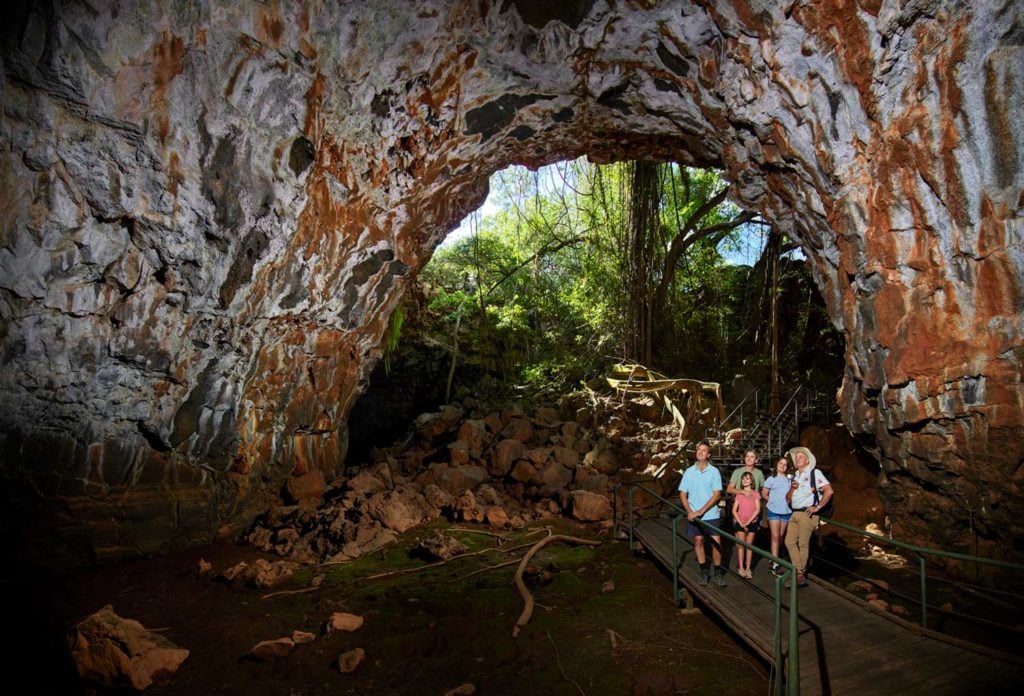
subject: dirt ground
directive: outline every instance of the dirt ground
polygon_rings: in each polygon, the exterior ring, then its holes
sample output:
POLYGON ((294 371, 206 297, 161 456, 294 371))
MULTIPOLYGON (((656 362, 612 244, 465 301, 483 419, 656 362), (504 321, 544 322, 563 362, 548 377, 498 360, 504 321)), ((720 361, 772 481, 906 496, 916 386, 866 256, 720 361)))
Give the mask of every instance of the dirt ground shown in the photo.
MULTIPOLYGON (((551 543, 533 558, 530 584, 538 605, 530 622, 515 639, 511 632, 524 603, 513 583, 515 564, 471 574, 520 556, 505 549, 538 541, 546 532, 536 526, 510 534, 500 547, 494 537, 469 531, 449 531, 473 551, 491 550, 425 570, 368 580, 368 575, 422 566, 425 562, 408 554, 421 540, 450 525, 440 523, 408 532, 397 544, 348 564, 320 568, 325 580, 317 591, 263 598, 270 591, 238 587, 198 575, 199 559, 211 562, 216 574, 240 560, 269 557, 245 546, 227 544, 56 578, 41 578, 23 589, 9 625, 22 640, 5 655, 15 666, 42 663, 42 670, 32 670, 33 693, 112 693, 80 684, 62 639, 75 622, 109 603, 120 616, 134 619, 192 652, 170 684, 148 688, 148 694, 273 694, 286 696, 312 694, 443 694, 463 684, 473 684, 477 694, 766 694, 769 690, 767 667, 704 613, 682 614, 673 603, 671 580, 648 558, 632 554, 624 542, 611 540, 611 534, 559 520, 553 532, 603 540, 596 548, 551 543), (259 662, 244 656, 256 642, 290 635, 296 629, 313 632, 318 639, 273 662, 259 662), (353 633, 323 633, 325 619, 339 610, 365 616, 364 626, 353 633), (352 675, 339 672, 336 657, 358 646, 365 650, 366 660, 352 675)), ((314 573, 306 568, 278 590, 307 588, 314 573)))

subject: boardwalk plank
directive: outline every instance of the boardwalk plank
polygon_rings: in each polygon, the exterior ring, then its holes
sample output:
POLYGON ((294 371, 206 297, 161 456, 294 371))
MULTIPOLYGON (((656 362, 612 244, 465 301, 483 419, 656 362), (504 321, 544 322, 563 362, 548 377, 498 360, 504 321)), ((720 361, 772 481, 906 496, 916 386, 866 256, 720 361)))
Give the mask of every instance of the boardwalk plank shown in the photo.
MULTIPOLYGON (((907 628, 820 584, 799 590, 799 649, 801 694, 926 693, 930 696, 976 691, 981 684, 997 690, 1024 679, 1024 665, 1007 658, 977 652, 907 628)), ((683 562, 678 571, 682 586, 735 630, 740 638, 768 660, 774 662, 774 577, 767 572, 767 564, 760 564, 753 580, 743 580, 730 572, 726 588, 698 585, 698 572, 690 540, 681 537, 677 545, 683 562)), ((641 521, 634 529, 635 538, 661 565, 672 568, 672 521, 666 517, 641 521)), ((789 590, 783 590, 783 652, 787 653, 789 590)))

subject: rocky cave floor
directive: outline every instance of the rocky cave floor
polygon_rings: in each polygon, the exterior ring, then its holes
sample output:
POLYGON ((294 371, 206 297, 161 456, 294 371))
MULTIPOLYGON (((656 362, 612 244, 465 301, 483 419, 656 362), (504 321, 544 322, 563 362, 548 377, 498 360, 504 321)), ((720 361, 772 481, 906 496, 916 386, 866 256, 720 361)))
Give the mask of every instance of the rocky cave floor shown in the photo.
MULTIPOLYGON (((419 418, 411 436, 396 446, 374 450, 370 461, 324 492, 320 505, 274 505, 233 543, 225 542, 161 557, 7 584, 11 623, 20 638, 3 656, 15 674, 33 663, 32 693, 104 694, 118 691, 81 682, 66 643, 81 620, 106 606, 191 652, 170 680, 147 688, 152 694, 530 694, 761 694, 769 690, 769 667, 705 612, 683 613, 673 604, 671 578, 653 561, 632 551, 612 533, 616 484, 656 467, 674 466, 678 459, 675 429, 648 422, 640 407, 608 401, 600 405, 600 423, 590 409, 547 409, 530 416, 516 409, 449 408, 419 418), (561 542, 544 546, 530 561, 524 579, 538 606, 517 638, 512 631, 525 603, 514 583, 515 568, 528 548, 550 533, 602 542, 595 547, 561 542), (281 657, 257 659, 250 653, 256 644, 292 636, 296 630, 308 633, 313 642, 295 645, 281 657), (439 538, 464 545, 460 553, 433 567, 422 548, 439 538), (351 632, 327 629, 333 615, 340 612, 362 617, 362 626, 351 632), (339 666, 339 656, 360 648, 365 657, 349 674, 339 666)), ((860 543, 825 529, 815 573, 848 589, 861 573, 884 582, 859 589, 911 620, 917 575, 864 557, 860 543), (881 585, 900 591, 904 597, 877 591, 881 585)), ((844 484, 838 507, 850 521, 877 516, 876 494, 854 490, 851 470, 837 464, 833 471, 844 484)), ((949 582, 931 589, 930 600, 968 615, 986 608, 949 582)), ((961 637, 986 639, 986 627, 972 627, 961 637)))
MULTIPOLYGON (((169 683, 148 688, 151 694, 338 694, 443 694, 469 683, 481 694, 567 693, 596 694, 764 694, 769 687, 766 667, 703 613, 683 614, 673 604, 671 582, 650 559, 631 553, 624 542, 611 540, 611 531, 554 518, 510 533, 500 546, 497 537, 468 531, 449 531, 472 551, 493 550, 459 558, 433 568, 369 580, 368 576, 424 565, 410 550, 442 528, 471 529, 441 521, 405 533, 396 544, 347 564, 321 567, 324 581, 315 591, 266 597, 271 591, 228 583, 216 575, 239 561, 273 557, 247 546, 223 544, 49 580, 35 587, 37 604, 48 607, 49 623, 35 623, 23 646, 28 653, 47 656, 35 693, 117 693, 81 685, 60 638, 81 619, 109 603, 121 617, 131 618, 192 652, 169 683), (552 543, 535 555, 526 579, 538 605, 530 622, 515 639, 511 632, 524 604, 513 582, 515 564, 469 575, 507 560, 504 548, 536 542, 546 531, 604 541, 597 547, 552 543), (312 632, 317 639, 276 660, 260 661, 245 655, 257 642, 291 635, 295 629, 312 632), (325 621, 336 611, 364 616, 365 622, 356 632, 324 632, 325 621), (350 675, 338 671, 337 656, 358 647, 365 651, 365 661, 350 675), (199 573, 201 559, 212 565, 212 573, 199 573)), ((272 591, 308 588, 312 571, 306 569, 272 591)))

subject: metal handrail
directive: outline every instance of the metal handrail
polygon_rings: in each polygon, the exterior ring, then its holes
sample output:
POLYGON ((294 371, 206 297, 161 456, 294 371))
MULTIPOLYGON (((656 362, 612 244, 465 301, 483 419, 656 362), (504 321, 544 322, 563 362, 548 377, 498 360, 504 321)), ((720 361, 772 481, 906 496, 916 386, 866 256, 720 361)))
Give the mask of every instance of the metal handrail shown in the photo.
MULTIPOLYGON (((780 418, 782 418, 785 413, 786 416, 791 404, 798 408, 798 404, 796 402, 797 397, 804 388, 802 384, 796 387, 780 410, 779 412, 771 422, 769 427, 775 427, 780 418)), ((795 414, 797 418, 798 420, 798 415, 795 414)))
POLYGON ((823 522, 870 539, 889 544, 910 551, 918 558, 921 578, 920 583, 920 625, 927 629, 927 586, 926 563, 925 554, 959 561, 972 562, 1020 571, 1024 571, 1024 565, 995 559, 991 559, 915 545, 875 534, 829 518, 821 517, 823 522))
POLYGON ((753 397, 755 413, 757 410, 757 398, 761 388, 757 387, 746 396, 721 422, 721 427, 725 427, 733 418, 737 412, 740 412, 741 417, 740 426, 738 427, 742 427, 742 410, 749 400, 750 401, 753 397))
MULTIPOLYGON (((723 537, 752 551, 760 556, 776 563, 786 571, 775 578, 775 619, 774 646, 775 666, 780 670, 783 663, 781 630, 782 618, 782 597, 783 583, 795 575, 795 566, 789 562, 740 539, 709 523, 699 519, 694 522, 709 530, 715 535, 723 537)), ((673 557, 673 597, 678 606, 680 600, 679 577, 680 556, 678 549, 679 530, 677 525, 688 516, 683 508, 646 487, 640 482, 621 482, 615 489, 616 493, 621 486, 629 486, 628 502, 629 516, 629 548, 634 551, 633 532, 634 527, 633 494, 637 487, 680 514, 674 516, 672 521, 673 557)), ((786 693, 790 696, 798 696, 800 691, 799 683, 798 606, 798 583, 794 580, 790 585, 790 594, 788 652, 786 663, 786 693)), ((783 683, 777 670, 775 693, 779 696, 783 694, 783 683)))

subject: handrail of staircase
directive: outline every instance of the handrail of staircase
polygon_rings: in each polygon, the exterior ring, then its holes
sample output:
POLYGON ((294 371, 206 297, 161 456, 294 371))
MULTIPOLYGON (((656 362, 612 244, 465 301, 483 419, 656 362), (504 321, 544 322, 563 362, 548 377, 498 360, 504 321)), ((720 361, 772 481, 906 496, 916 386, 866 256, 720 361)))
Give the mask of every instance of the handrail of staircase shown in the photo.
MULTIPOLYGON (((738 412, 742 417, 743 409, 753 398, 755 410, 756 411, 757 406, 756 402, 761 388, 757 387, 750 392, 735 408, 722 420, 721 427, 724 428, 734 417, 738 412)), ((742 418, 739 427, 743 427, 742 418)))
MULTIPOLYGON (((778 564, 785 571, 775 579, 775 618, 774 647, 775 665, 780 670, 783 664, 781 630, 782 618, 782 597, 783 583, 795 577, 795 566, 790 562, 748 543, 709 523, 699 519, 694 522, 714 534, 725 538, 752 551, 760 556, 778 564)), ((679 536, 678 524, 688 516, 682 507, 643 485, 645 480, 623 481, 615 486, 613 495, 616 499, 618 489, 628 485, 629 531, 629 549, 635 550, 633 535, 634 524, 633 493, 637 487, 678 513, 672 520, 674 599, 678 605, 680 598, 679 577, 680 555, 677 547, 679 536)), ((799 696, 798 592, 798 583, 794 580, 790 585, 790 599, 788 635, 788 654, 785 664, 786 670, 785 691, 790 696, 799 696)), ((781 696, 783 692, 783 681, 776 672, 775 696, 781 696)))
POLYGON ((921 578, 920 583, 920 626, 927 628, 926 554, 948 559, 989 565, 1016 571, 1024 571, 1024 565, 996 559, 992 559, 927 547, 923 547, 872 533, 858 528, 829 518, 821 517, 822 523, 840 528, 878 542, 889 544, 908 551, 912 553, 918 558, 921 578))
MULTIPOLYGON (((788 415, 788 412, 791 406, 798 408, 797 398, 805 386, 801 384, 794 389, 785 403, 780 409, 779 413, 773 418, 770 424, 771 429, 777 427, 777 423, 784 415, 788 415)), ((798 415, 794 409, 794 413, 798 420, 798 415)))

